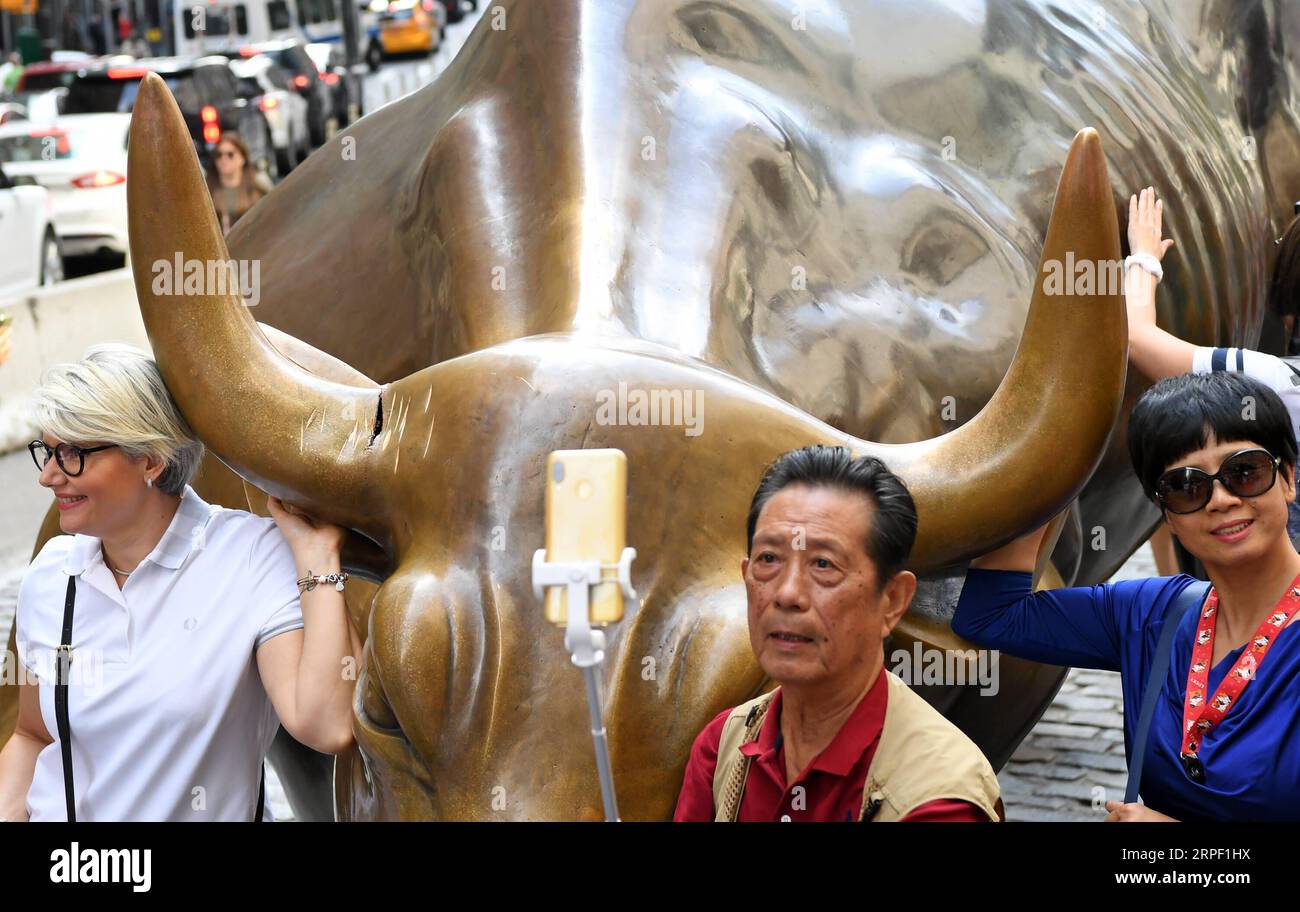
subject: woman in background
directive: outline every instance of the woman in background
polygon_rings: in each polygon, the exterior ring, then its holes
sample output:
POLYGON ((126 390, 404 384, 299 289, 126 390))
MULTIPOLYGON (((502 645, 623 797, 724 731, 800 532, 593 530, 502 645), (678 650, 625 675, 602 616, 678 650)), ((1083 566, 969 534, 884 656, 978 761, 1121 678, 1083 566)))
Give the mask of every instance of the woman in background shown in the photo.
POLYGON ((238 220, 258 201, 270 191, 271 187, 266 178, 255 171, 250 160, 247 147, 236 133, 224 133, 212 154, 212 166, 208 172, 207 183, 223 234, 227 234, 238 220))

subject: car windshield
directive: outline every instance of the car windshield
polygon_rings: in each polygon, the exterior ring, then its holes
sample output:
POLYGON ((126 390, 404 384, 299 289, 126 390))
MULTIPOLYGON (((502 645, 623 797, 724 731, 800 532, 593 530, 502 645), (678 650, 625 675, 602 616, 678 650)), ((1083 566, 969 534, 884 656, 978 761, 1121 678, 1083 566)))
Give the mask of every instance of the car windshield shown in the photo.
POLYGON ((8 100, 23 106, 26 118, 31 121, 42 122, 52 120, 62 112, 62 100, 66 95, 66 88, 33 92, 15 92, 8 100))
POLYGON ((34 73, 28 72, 24 74, 21 80, 22 90, 26 92, 39 92, 71 85, 77 76, 77 70, 61 70, 57 71, 39 72, 34 73))
POLYGON ((306 45, 306 50, 318 69, 324 70, 328 67, 330 54, 330 46, 323 44, 314 43, 306 45))
POLYGON ((33 125, 24 130, 6 129, 0 132, 0 163, 12 163, 63 160, 102 153, 108 147, 125 148, 127 130, 125 125, 82 125, 64 122, 59 124, 33 125))
MULTIPOLYGON (((116 73, 110 69, 107 73, 88 74, 76 80, 69 89, 63 106, 65 114, 118 113, 131 113, 143 74, 139 69, 116 73)), ((173 94, 177 95, 183 82, 188 81, 189 73, 163 75, 164 81, 173 94)))
POLYGON ((294 53, 294 48, 285 48, 280 50, 269 52, 268 55, 281 67, 290 74, 309 74, 316 71, 315 66, 311 61, 310 57, 305 58, 294 53), (312 67, 311 71, 304 69, 303 65, 304 61, 312 67))

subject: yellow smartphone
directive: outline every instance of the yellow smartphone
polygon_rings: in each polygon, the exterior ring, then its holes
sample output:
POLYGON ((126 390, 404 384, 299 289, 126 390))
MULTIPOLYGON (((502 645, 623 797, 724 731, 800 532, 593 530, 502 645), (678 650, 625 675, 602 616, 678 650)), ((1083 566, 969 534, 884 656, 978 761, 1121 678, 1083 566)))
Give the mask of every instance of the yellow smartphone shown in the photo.
MULTIPOLYGON (((548 456, 545 501, 545 548, 547 562, 595 560, 607 565, 618 563, 625 546, 627 464, 625 454, 619 449, 556 450, 548 456)), ((605 570, 603 576, 609 580, 592 587, 589 613, 591 626, 602 626, 620 621, 624 614, 623 595, 615 571, 605 570)), ((567 624, 567 593, 563 587, 549 587, 546 591, 544 612, 547 620, 558 625, 567 624)))

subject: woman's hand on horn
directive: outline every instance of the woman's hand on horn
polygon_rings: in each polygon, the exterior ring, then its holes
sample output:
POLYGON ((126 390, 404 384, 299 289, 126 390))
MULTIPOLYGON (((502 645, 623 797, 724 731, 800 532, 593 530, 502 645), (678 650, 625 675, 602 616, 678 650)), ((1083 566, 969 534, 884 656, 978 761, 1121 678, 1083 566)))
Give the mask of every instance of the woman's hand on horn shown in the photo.
POLYGON ((346 535, 346 529, 328 522, 316 519, 292 504, 286 504, 274 496, 268 496, 267 508, 296 557, 318 558, 335 557, 339 554, 346 535))

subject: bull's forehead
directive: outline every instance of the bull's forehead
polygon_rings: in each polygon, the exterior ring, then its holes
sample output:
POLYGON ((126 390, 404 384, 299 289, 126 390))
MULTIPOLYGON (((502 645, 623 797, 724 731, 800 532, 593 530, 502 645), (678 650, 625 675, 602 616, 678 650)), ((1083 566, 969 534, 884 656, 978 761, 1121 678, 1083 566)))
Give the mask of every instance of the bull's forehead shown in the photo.
POLYGON ((927 400, 957 390, 988 394, 1010 358, 1028 300, 1039 218, 1013 208, 1024 194, 1009 193, 977 168, 990 163, 957 157, 935 120, 890 99, 935 90, 961 111, 962 71, 981 54, 984 20, 952 4, 826 4, 799 7, 783 3, 611 3, 581 25, 582 66, 570 74, 582 115, 573 126, 584 178, 583 233, 577 245, 579 288, 573 320, 580 328, 615 324, 729 369, 844 429, 884 440, 917 439, 943 430, 927 400), (994 357, 992 369, 953 356, 974 346, 994 357), (901 381, 919 395, 900 410, 896 385, 901 381))
MULTIPOLYGON (((1051 194, 1069 138, 1080 124, 1096 122, 1123 142, 1142 132, 1122 112, 1141 109, 1147 96, 1192 106, 1173 80, 1159 83, 1104 42, 1141 34, 1144 14, 1135 3, 1108 7, 1104 25, 1089 15, 1096 3, 875 0, 796 4, 758 0, 555 0, 500 4, 505 16, 485 15, 465 48, 435 84, 373 114, 311 159, 235 229, 232 249, 264 260, 261 318, 347 361, 380 382, 507 340, 552 331, 610 332, 661 342, 765 387, 846 431, 884 441, 915 439, 946 431, 940 400, 954 395, 960 420, 982 406, 1009 362, 1021 327, 1051 194)), ((1189 209, 1240 191, 1242 168, 1198 135, 1167 151, 1173 171, 1194 160, 1201 179, 1186 192, 1189 209)), ((1199 276, 1216 287, 1179 290, 1210 309, 1223 289, 1251 285, 1239 255, 1261 224, 1224 217, 1223 276, 1199 276)), ((1156 48, 1149 69, 1175 72, 1186 64, 1156 48)))
MULTIPOLYGON (((884 66, 855 50, 896 33, 904 5, 821 4, 798 23, 785 3, 581 2, 505 4, 505 29, 495 32, 489 15, 443 78, 433 86, 372 115, 290 177, 236 232, 231 248, 254 251, 264 260, 264 319, 333 353, 381 382, 449 357, 536 332, 578 329, 621 332, 671 345, 782 393, 803 407, 861 431, 862 389, 884 389, 900 363, 919 374, 948 345, 997 351, 1008 362, 1025 306, 1035 232, 965 160, 949 157, 939 139, 890 120, 875 97, 922 77, 916 54, 892 53, 884 66), (318 326, 320 300, 338 301, 332 338, 318 326), (347 299, 383 298, 380 315, 347 299), (320 259, 348 264, 348 276, 319 268, 320 259), (351 219, 324 219, 331 208, 346 208, 351 219), (341 327, 350 320, 365 320, 364 333, 341 327), (809 354, 824 367, 810 372, 809 354)), ((955 60, 979 51, 980 24, 940 4, 948 55, 955 60)))

